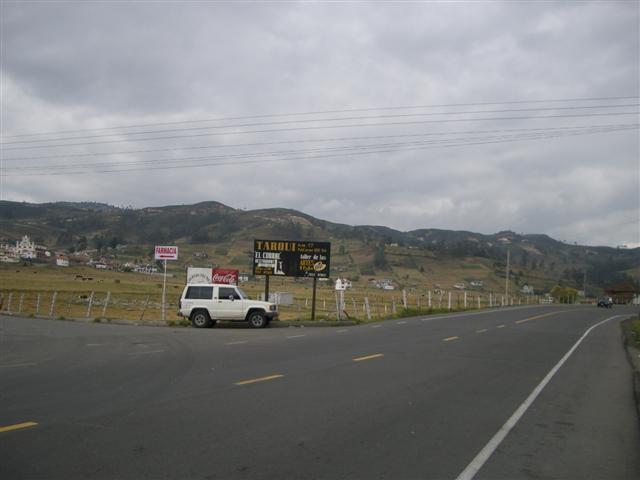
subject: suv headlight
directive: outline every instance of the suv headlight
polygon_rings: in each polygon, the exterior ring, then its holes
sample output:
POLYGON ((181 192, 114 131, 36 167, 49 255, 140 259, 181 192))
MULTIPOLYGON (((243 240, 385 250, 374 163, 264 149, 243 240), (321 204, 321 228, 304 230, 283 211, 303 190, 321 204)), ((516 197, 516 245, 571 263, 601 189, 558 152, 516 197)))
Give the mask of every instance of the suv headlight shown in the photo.
POLYGON ((273 304, 271 305, 270 306, 270 311, 276 311, 277 309, 277 305, 273 304))

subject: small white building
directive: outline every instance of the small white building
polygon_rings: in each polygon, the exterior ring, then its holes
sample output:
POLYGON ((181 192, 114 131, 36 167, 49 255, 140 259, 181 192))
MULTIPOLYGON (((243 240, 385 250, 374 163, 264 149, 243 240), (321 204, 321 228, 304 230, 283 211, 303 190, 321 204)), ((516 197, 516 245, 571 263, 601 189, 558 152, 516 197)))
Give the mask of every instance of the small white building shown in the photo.
POLYGON ((526 295, 534 295, 534 290, 533 286, 525 285, 521 288, 521 293, 525 294, 526 295))
POLYGON ((57 256, 59 257, 56 257, 56 266, 63 267, 69 267, 69 259, 65 257, 61 256, 57 256))

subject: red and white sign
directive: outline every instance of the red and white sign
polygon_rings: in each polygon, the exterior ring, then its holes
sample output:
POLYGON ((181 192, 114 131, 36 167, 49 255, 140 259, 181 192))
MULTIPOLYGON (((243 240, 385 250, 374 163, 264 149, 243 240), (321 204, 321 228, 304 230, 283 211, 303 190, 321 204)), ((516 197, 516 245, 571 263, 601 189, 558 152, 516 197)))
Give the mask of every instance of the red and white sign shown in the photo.
POLYGON ((214 268, 212 272, 212 283, 217 284, 224 284, 237 285, 238 281, 239 270, 232 269, 214 268))
POLYGON ((178 260, 178 246, 155 246, 155 260, 178 260))

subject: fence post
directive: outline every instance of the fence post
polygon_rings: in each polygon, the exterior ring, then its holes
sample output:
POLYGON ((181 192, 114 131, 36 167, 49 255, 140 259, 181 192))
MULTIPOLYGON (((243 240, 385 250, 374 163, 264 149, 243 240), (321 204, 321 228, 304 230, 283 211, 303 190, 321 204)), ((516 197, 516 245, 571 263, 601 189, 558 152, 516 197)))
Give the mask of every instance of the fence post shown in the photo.
POLYGON ((36 305, 36 315, 39 315, 40 311, 41 298, 41 294, 39 293, 37 294, 36 305))
POLYGON ((69 317, 71 309, 71 305, 73 296, 73 294, 69 294, 67 304, 67 308, 65 314, 65 316, 69 317))
POLYGON ((7 309, 7 313, 11 314, 11 310, 13 293, 14 292, 10 292, 8 298, 7 309))
POLYGON ((432 307, 432 299, 431 290, 429 290, 428 293, 428 308, 431 309, 432 307))
POLYGON ((354 314, 354 318, 357 318, 358 316, 358 311, 356 302, 354 297, 352 297, 352 302, 354 314))
POLYGON ((86 317, 86 318, 90 318, 93 300, 94 296, 94 292, 92 291, 90 295, 86 317))
POLYGON ((477 297, 477 308, 480 309, 481 307, 481 298, 479 294, 477 297))
POLYGON ((452 306, 451 299, 451 293, 449 290, 448 295, 448 310, 451 310, 452 306))
POLYGON ((52 318, 54 317, 55 305, 57 296, 57 292, 54 292, 52 298, 49 316, 52 318))
POLYGON ((23 291, 20 295, 19 302, 18 310, 18 314, 21 314, 23 306, 24 297, 24 293, 23 291))
POLYGON ((366 315, 368 320, 371 321, 371 315, 369 301, 368 297, 365 297, 364 300, 364 304, 366 315))
POLYGON ((111 292, 109 291, 108 290, 107 295, 103 308, 101 317, 104 318, 106 318, 106 313, 109 302, 111 298, 111 292))
POLYGON ((338 296, 338 291, 336 291, 335 294, 336 308, 337 320, 340 321, 341 319, 341 315, 340 304, 338 296))
POLYGON ((392 301, 392 312, 393 314, 397 313, 396 306, 395 297, 392 301))
POLYGON ((147 296, 140 316, 139 321, 142 321, 146 310, 148 306, 149 302, 149 296, 147 296))
POLYGON ((464 295, 464 307, 466 310, 467 306, 467 293, 465 290, 464 295))
POLYGON ((402 294, 403 308, 406 309, 407 309, 407 293, 405 289, 403 289, 402 294))

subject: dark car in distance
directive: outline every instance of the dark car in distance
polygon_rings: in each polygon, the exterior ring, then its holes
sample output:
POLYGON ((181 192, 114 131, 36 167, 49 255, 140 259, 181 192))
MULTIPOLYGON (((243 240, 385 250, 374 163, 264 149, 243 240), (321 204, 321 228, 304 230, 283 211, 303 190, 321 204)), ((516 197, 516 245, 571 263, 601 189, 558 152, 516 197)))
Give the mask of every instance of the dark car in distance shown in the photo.
POLYGON ((597 305, 597 307, 610 308, 612 308, 613 304, 613 302, 611 298, 606 298, 606 297, 598 300, 597 305))

